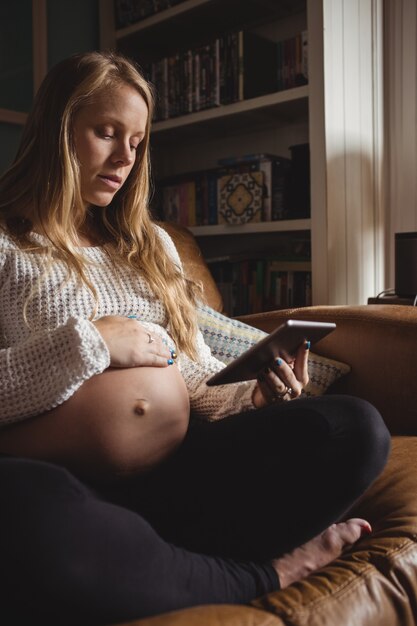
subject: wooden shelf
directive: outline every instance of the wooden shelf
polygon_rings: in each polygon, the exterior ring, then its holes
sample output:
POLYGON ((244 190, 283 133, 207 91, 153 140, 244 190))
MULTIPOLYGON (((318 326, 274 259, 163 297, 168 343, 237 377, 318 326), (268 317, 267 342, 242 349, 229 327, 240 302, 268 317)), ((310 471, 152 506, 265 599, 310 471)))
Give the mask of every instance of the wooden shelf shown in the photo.
POLYGON ((224 224, 203 226, 189 227, 189 229, 196 237, 223 235, 236 235, 260 233, 281 232, 306 231, 311 228, 311 219, 295 219, 293 220, 283 220, 266 222, 250 223, 239 225, 234 225, 224 224))
POLYGON ((131 24, 125 27, 116 30, 115 34, 116 40, 120 40, 142 31, 147 30, 168 20, 170 20, 183 14, 199 8, 201 6, 213 1, 211 0, 188 0, 177 5, 149 16, 140 21, 131 24))
POLYGON ((0 108, 0 122, 18 125, 22 125, 23 126, 26 122, 28 117, 27 113, 6 109, 0 108))
MULTIPOLYGON (((266 256, 261 259, 263 262, 274 264, 274 271, 291 272, 311 272, 312 268, 312 265, 310 261, 289 261, 276 259, 271 256, 266 256)), ((206 260, 207 264, 212 265, 219 263, 237 263, 245 261, 259 260, 259 254, 256 258, 252 258, 250 255, 240 254, 242 255, 214 257, 207 257, 206 260)))
POLYGON ((281 123, 289 122, 293 119, 299 119, 304 113, 307 119, 308 112, 308 99, 309 89, 307 85, 291 89, 280 91, 254 98, 216 107, 161 121, 155 122, 152 129, 153 136, 181 129, 182 132, 186 127, 193 126, 193 133, 196 126, 202 124, 211 133, 215 125, 220 130, 227 127, 229 133, 234 126, 249 123, 253 126, 259 124, 277 123, 278 115, 281 123))

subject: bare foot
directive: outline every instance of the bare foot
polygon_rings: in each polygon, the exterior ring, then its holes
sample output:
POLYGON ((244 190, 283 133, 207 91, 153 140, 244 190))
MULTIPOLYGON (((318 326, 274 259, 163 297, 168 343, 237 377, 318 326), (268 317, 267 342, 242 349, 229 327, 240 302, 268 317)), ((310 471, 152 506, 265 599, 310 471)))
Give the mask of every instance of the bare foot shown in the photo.
POLYGON ((301 579, 331 562, 339 556, 345 548, 353 544, 364 534, 368 534, 372 532, 371 526, 365 519, 353 518, 341 523, 333 524, 322 533, 308 542, 277 559, 273 560, 272 564, 278 574, 280 581, 280 587, 284 588, 296 581, 301 579))

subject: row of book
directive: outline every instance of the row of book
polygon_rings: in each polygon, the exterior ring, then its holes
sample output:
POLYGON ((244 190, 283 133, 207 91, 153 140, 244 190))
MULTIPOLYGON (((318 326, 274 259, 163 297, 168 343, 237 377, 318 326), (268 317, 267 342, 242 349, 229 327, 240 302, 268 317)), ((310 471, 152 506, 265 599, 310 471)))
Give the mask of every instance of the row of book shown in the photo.
POLYGON ((144 19, 149 16, 167 9, 184 1, 185 0, 114 0, 114 11, 116 28, 121 28, 144 19))
POLYGON ((311 274, 310 263, 294 262, 290 263, 277 260, 260 259, 260 260, 245 260, 234 262, 219 262, 210 264, 210 268, 223 299, 224 308, 228 315, 234 316, 285 308, 312 305, 311 274))
POLYGON ((290 39, 278 43, 252 32, 242 30, 237 32, 228 33, 205 44, 149 63, 143 68, 147 76, 155 86, 157 95, 156 120, 167 119, 218 106, 248 99, 307 83, 308 79, 308 48, 306 31, 290 39))
MULTIPOLYGON (((154 206, 155 213, 163 219, 181 224, 187 227, 221 224, 238 224, 310 217, 308 161, 300 172, 296 160, 264 153, 219 160, 219 167, 207 170, 183 174, 160 181, 157 187, 154 206), (300 189, 305 189, 304 198, 300 194, 300 189)), ((308 144, 302 144, 303 149, 308 151, 308 144)))
POLYGON ((277 91, 279 91, 303 85, 308 83, 308 40, 307 31, 303 31, 296 36, 277 43, 277 91))

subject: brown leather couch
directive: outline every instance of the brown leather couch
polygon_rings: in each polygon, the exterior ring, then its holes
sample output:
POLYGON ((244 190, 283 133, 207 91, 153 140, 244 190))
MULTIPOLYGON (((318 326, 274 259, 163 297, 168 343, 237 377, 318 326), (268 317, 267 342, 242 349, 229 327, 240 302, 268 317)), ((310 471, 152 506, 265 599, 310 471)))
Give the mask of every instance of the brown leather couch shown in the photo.
MULTIPOLYGON (((132 626, 377 626, 405 626, 417 624, 417 363, 417 308, 409 306, 381 305, 359 306, 326 306, 287 310, 243 317, 243 321, 267 331, 271 330, 284 318, 331 320, 337 322, 337 331, 322 341, 315 350, 321 354, 350 364, 352 372, 333 385, 332 392, 352 394, 369 400, 379 409, 393 436, 392 452, 386 469, 351 512, 353 516, 364 517, 372 523, 373 534, 365 537, 334 563, 285 589, 254 600, 250 606, 217 605, 196 607, 132 622, 132 626)), ((168 230, 175 239, 187 272, 191 277, 203 280, 207 303, 221 311, 221 299, 193 238, 186 231, 167 225, 168 230)))

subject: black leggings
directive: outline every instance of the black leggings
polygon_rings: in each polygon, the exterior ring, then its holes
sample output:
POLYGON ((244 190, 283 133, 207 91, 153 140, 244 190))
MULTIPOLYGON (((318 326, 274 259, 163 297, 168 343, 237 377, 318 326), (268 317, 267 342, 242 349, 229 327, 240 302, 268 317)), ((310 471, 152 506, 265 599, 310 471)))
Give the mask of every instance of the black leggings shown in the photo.
POLYGON ((246 603, 257 596, 278 588, 278 579, 269 561, 311 538, 342 517, 384 468, 390 448, 389 434, 378 412, 369 403, 346 396, 330 396, 311 400, 299 400, 233 416, 214 423, 194 421, 180 449, 158 469, 146 475, 131 478, 110 487, 87 486, 64 469, 48 463, 7 457, 0 458, 0 556, 2 572, 0 615, 9 625, 25 623, 59 626, 105 625, 199 604, 216 603, 246 603))

